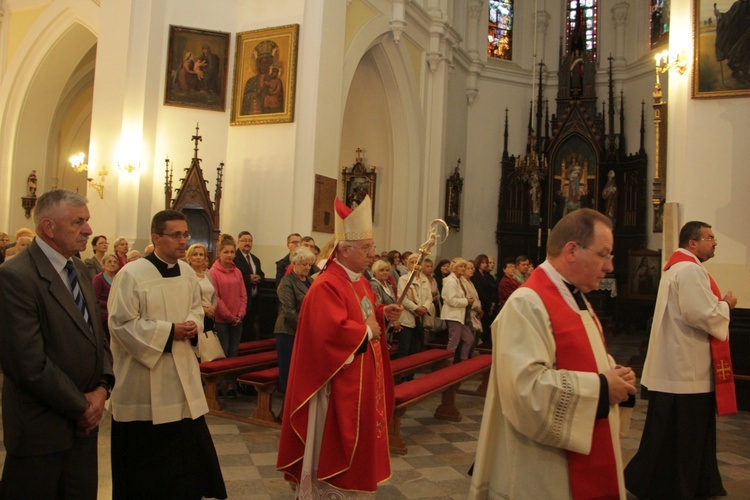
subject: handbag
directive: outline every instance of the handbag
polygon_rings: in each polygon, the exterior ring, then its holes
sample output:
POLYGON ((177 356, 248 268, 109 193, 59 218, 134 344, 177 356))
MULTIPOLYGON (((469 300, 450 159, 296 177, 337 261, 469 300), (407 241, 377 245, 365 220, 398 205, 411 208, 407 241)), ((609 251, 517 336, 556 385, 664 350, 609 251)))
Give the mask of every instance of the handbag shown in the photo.
POLYGON ((199 353, 201 362, 208 362, 220 359, 224 359, 226 356, 222 348, 220 340, 214 331, 204 331, 199 337, 199 353))

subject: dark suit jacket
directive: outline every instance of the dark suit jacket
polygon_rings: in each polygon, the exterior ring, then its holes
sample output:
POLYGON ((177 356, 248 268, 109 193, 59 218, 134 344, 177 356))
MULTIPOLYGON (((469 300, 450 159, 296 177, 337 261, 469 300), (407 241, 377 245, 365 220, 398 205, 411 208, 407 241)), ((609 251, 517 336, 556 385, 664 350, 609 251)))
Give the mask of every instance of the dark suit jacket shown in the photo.
MULTIPOLYGON (((236 266, 241 272, 246 290, 248 303, 251 301, 251 294, 253 286, 250 276, 253 274, 252 268, 245 258, 245 254, 238 250, 235 256, 234 262, 236 266)), ((261 262, 255 255, 251 253, 250 256, 256 268, 256 272, 254 274, 258 274, 261 278, 262 282, 265 276, 261 268, 261 262)), ((259 284, 254 286, 261 286, 259 284)))
POLYGON ((75 440, 76 420, 88 407, 84 392, 93 391, 104 378, 113 383, 112 357, 99 316, 98 308, 86 267, 80 259, 73 258, 80 286, 89 311, 93 332, 85 322, 74 301, 72 294, 35 240, 28 249, 0 267, 0 361, 4 374, 2 405, 4 444, 9 453, 21 456, 43 455, 70 449, 75 440))

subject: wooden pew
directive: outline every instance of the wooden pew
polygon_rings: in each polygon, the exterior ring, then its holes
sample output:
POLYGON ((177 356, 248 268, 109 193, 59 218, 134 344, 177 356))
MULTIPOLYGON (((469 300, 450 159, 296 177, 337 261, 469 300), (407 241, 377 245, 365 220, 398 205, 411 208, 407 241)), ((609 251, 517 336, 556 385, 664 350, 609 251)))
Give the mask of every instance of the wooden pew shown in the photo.
MULTIPOLYGON (((270 427, 280 427, 276 422, 276 415, 273 411, 273 403, 272 399, 278 385, 279 370, 277 366, 262 370, 246 373, 239 376, 237 380, 240 385, 250 385, 256 389, 258 397, 257 406, 251 417, 247 419, 248 422, 270 427)), ((426 368, 443 365, 453 356, 451 352, 443 350, 429 350, 391 361, 391 366, 395 383, 404 376, 426 368)))
POLYGON ((238 355, 243 355, 256 353, 270 351, 276 349, 276 342, 274 337, 270 339, 265 339, 242 342, 239 344, 238 355))
POLYGON ((216 360, 209 362, 200 363, 200 368, 201 376, 204 382, 204 389, 210 413, 220 415, 222 414, 221 407, 218 400, 218 386, 227 376, 238 375, 252 371, 265 368, 276 365, 277 361, 277 355, 276 350, 216 360))
POLYGON ((421 401, 438 393, 442 393, 442 400, 435 412, 434 418, 459 422, 463 418, 455 405, 455 397, 457 389, 463 381, 489 372, 491 365, 491 355, 483 354, 470 359, 424 375, 411 381, 400 384, 395 387, 395 402, 394 415, 389 426, 389 433, 390 451, 399 454, 407 454, 407 447, 401 435, 401 419, 410 405, 421 401))

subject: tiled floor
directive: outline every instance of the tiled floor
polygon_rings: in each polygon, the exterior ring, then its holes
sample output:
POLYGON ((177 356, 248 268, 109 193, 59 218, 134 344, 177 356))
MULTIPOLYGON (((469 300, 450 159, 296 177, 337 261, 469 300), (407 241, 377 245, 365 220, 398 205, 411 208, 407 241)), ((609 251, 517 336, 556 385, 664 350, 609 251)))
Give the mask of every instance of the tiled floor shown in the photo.
MULTIPOLYGON (((484 400, 475 396, 458 395, 457 402, 464 419, 458 423, 437 420, 432 417, 440 397, 431 398, 409 409, 402 421, 403 436, 409 447, 407 456, 391 456, 393 477, 381 486, 375 497, 385 499, 407 499, 418 498, 445 499, 465 499, 469 485, 469 479, 466 473, 473 460, 476 447, 484 400)), ((209 416, 208 421, 219 456, 230 499, 291 499, 295 496, 275 468, 279 431, 216 417, 209 416)), ((738 415, 720 418, 717 427, 720 470, 730 499, 750 499, 750 413, 743 412, 738 415)), ((624 335, 607 339, 609 348, 617 361, 638 365, 640 348, 644 341, 644 335, 624 335)), ((109 424, 103 423, 100 440, 100 499, 111 498, 111 480, 109 470, 109 424)), ((622 441, 624 457, 627 462, 637 450, 645 417, 647 403, 639 398, 634 413, 630 435, 622 441)), ((241 397, 231 405, 234 411, 250 413, 254 403, 253 398, 241 397)), ((0 458, 4 458, 4 449, 0 454, 0 458)))

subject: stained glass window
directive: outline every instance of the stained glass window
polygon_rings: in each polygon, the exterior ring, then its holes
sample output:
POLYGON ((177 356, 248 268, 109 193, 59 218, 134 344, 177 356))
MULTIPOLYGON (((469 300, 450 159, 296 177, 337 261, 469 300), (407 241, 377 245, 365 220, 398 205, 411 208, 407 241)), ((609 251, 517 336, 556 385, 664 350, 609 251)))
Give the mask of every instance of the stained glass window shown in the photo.
POLYGON ((489 0, 488 46, 488 56, 500 59, 508 60, 512 60, 512 39, 513 17, 513 0, 489 0))
POLYGON ((589 52, 595 60, 597 56, 597 48, 598 0, 568 0, 568 12, 566 22, 566 33, 569 50, 571 50, 571 37, 577 25, 577 17, 580 10, 583 19, 582 34, 583 42, 588 53, 589 52))
POLYGON ((669 34, 669 9, 664 6, 666 0, 650 0, 650 47, 653 48, 664 43, 668 42, 669 34))

